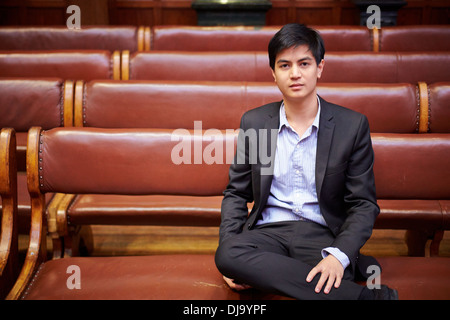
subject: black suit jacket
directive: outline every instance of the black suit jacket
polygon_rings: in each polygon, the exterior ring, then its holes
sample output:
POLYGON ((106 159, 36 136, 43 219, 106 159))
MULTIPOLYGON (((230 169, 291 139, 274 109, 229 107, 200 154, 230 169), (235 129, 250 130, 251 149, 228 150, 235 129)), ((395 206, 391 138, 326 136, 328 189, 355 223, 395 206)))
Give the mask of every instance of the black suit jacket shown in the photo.
MULTIPOLYGON (((336 237, 333 246, 338 248, 347 255, 354 269, 358 258, 360 249, 371 235, 374 223, 379 211, 376 198, 373 169, 374 158, 368 122, 364 115, 328 102, 319 97, 321 105, 316 161, 316 187, 320 209, 328 226, 336 237)), ((241 233, 243 228, 252 229, 260 217, 268 198, 273 176, 269 173, 275 154, 276 136, 279 126, 279 110, 282 102, 276 102, 246 112, 241 119, 241 130, 238 140, 238 146, 234 163, 230 166, 229 183, 225 191, 222 206, 222 220, 220 228, 220 242, 234 234, 241 233), (254 205, 249 215, 247 205, 254 201, 254 205)), ((363 265, 377 263, 373 258, 363 265)), ((361 271, 365 272, 366 265, 361 271)))

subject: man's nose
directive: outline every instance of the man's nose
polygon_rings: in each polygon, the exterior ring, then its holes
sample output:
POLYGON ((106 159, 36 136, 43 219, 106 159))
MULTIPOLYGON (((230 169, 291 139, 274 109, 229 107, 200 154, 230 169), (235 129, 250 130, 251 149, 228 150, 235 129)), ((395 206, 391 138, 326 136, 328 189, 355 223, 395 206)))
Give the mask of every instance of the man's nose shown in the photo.
POLYGON ((294 65, 291 69, 291 72, 290 77, 294 79, 297 79, 301 77, 301 73, 299 67, 294 65))

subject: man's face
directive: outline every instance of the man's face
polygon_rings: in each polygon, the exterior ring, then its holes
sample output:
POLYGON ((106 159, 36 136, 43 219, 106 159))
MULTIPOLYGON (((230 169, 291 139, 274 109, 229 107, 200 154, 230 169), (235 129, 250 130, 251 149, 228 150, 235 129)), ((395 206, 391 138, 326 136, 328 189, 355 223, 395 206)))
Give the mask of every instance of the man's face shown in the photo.
POLYGON ((277 54, 275 64, 274 70, 272 70, 273 76, 277 85, 282 93, 284 99, 293 102, 302 100, 308 97, 312 94, 316 95, 316 90, 315 90, 318 78, 320 78, 324 64, 323 59, 318 66, 307 44, 296 47, 291 47, 283 50, 277 54))

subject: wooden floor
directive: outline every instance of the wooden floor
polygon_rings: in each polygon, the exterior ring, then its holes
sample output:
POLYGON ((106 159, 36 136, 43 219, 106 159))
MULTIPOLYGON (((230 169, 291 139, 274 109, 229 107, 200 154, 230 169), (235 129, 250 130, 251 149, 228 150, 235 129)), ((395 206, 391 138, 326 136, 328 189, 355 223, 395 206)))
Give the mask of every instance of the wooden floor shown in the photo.
MULTIPOLYGON (((218 228, 212 227, 204 227, 200 228, 192 227, 172 227, 150 226, 90 226, 82 230, 82 234, 89 234, 93 244, 88 255, 98 256, 119 255, 173 254, 185 253, 204 254, 213 254, 217 248, 218 240, 218 228)), ((362 249, 362 253, 377 256, 407 256, 407 249, 404 239, 405 231, 399 230, 374 230, 373 235, 362 249)), ((450 257, 450 232, 445 232, 440 248, 440 256, 450 257)))

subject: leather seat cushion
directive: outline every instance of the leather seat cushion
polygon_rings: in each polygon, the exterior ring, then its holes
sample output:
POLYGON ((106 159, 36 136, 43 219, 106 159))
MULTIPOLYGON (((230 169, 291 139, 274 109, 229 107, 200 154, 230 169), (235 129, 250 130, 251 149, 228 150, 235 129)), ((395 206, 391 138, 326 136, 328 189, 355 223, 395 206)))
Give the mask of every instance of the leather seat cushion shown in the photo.
POLYGON ((380 229, 424 229, 429 228, 431 229, 442 228, 443 216, 439 201, 435 200, 386 200, 382 199, 377 201, 381 211, 375 223, 375 228, 380 229))
POLYGON ((444 223, 443 229, 445 230, 449 230, 450 228, 450 200, 441 200, 439 202, 442 208, 443 214, 443 221, 444 219, 443 225, 444 223))
MULTIPOLYGON (((97 257, 85 257, 67 258, 48 261, 41 266, 24 296, 25 299, 167 299, 175 300, 180 299, 205 299, 228 300, 248 298, 273 299, 280 299, 279 296, 256 294, 252 291, 239 294, 231 290, 224 282, 214 263, 214 257, 210 255, 164 255, 159 256, 97 257), (71 274, 67 272, 67 268, 72 265, 80 267, 80 281, 81 289, 68 289, 67 282, 71 274)), ((450 278, 448 274, 450 270, 450 258, 404 257, 387 257, 378 259, 383 269, 380 282, 398 290, 400 299, 450 299, 450 278)))
POLYGON ((377 258, 382 267, 381 279, 381 283, 398 290, 400 300, 446 300, 450 299, 450 278, 448 275, 450 272, 450 258, 446 257, 385 257, 381 258, 377 258))
POLYGON ((142 224, 165 225, 179 225, 184 226, 188 225, 199 226, 218 226, 220 223, 220 212, 222 196, 199 197, 193 196, 166 196, 160 195, 138 196, 108 195, 77 195, 69 209, 68 214, 71 223, 76 225, 89 224, 115 224, 138 225, 142 224))
MULTIPOLYGON (((102 195, 77 195, 68 212, 70 222, 75 225, 92 224, 125 224, 182 225, 205 226, 219 226, 222 196, 201 197, 189 196, 164 196, 160 195, 142 196, 102 195)), ((443 220, 441 206, 437 200, 377 200, 382 210, 375 223, 376 228, 402 229, 433 228, 441 228, 443 220)))
POLYGON ((214 263, 214 257, 210 255, 168 255, 166 256, 89 257, 66 258, 48 261, 42 265, 24 296, 25 299, 133 299, 170 299, 174 300, 183 299, 193 300, 200 299, 239 299, 239 295, 227 287, 214 263), (73 264, 80 268, 80 279, 81 289, 68 289, 66 283, 71 274, 67 272, 67 268, 73 264))

